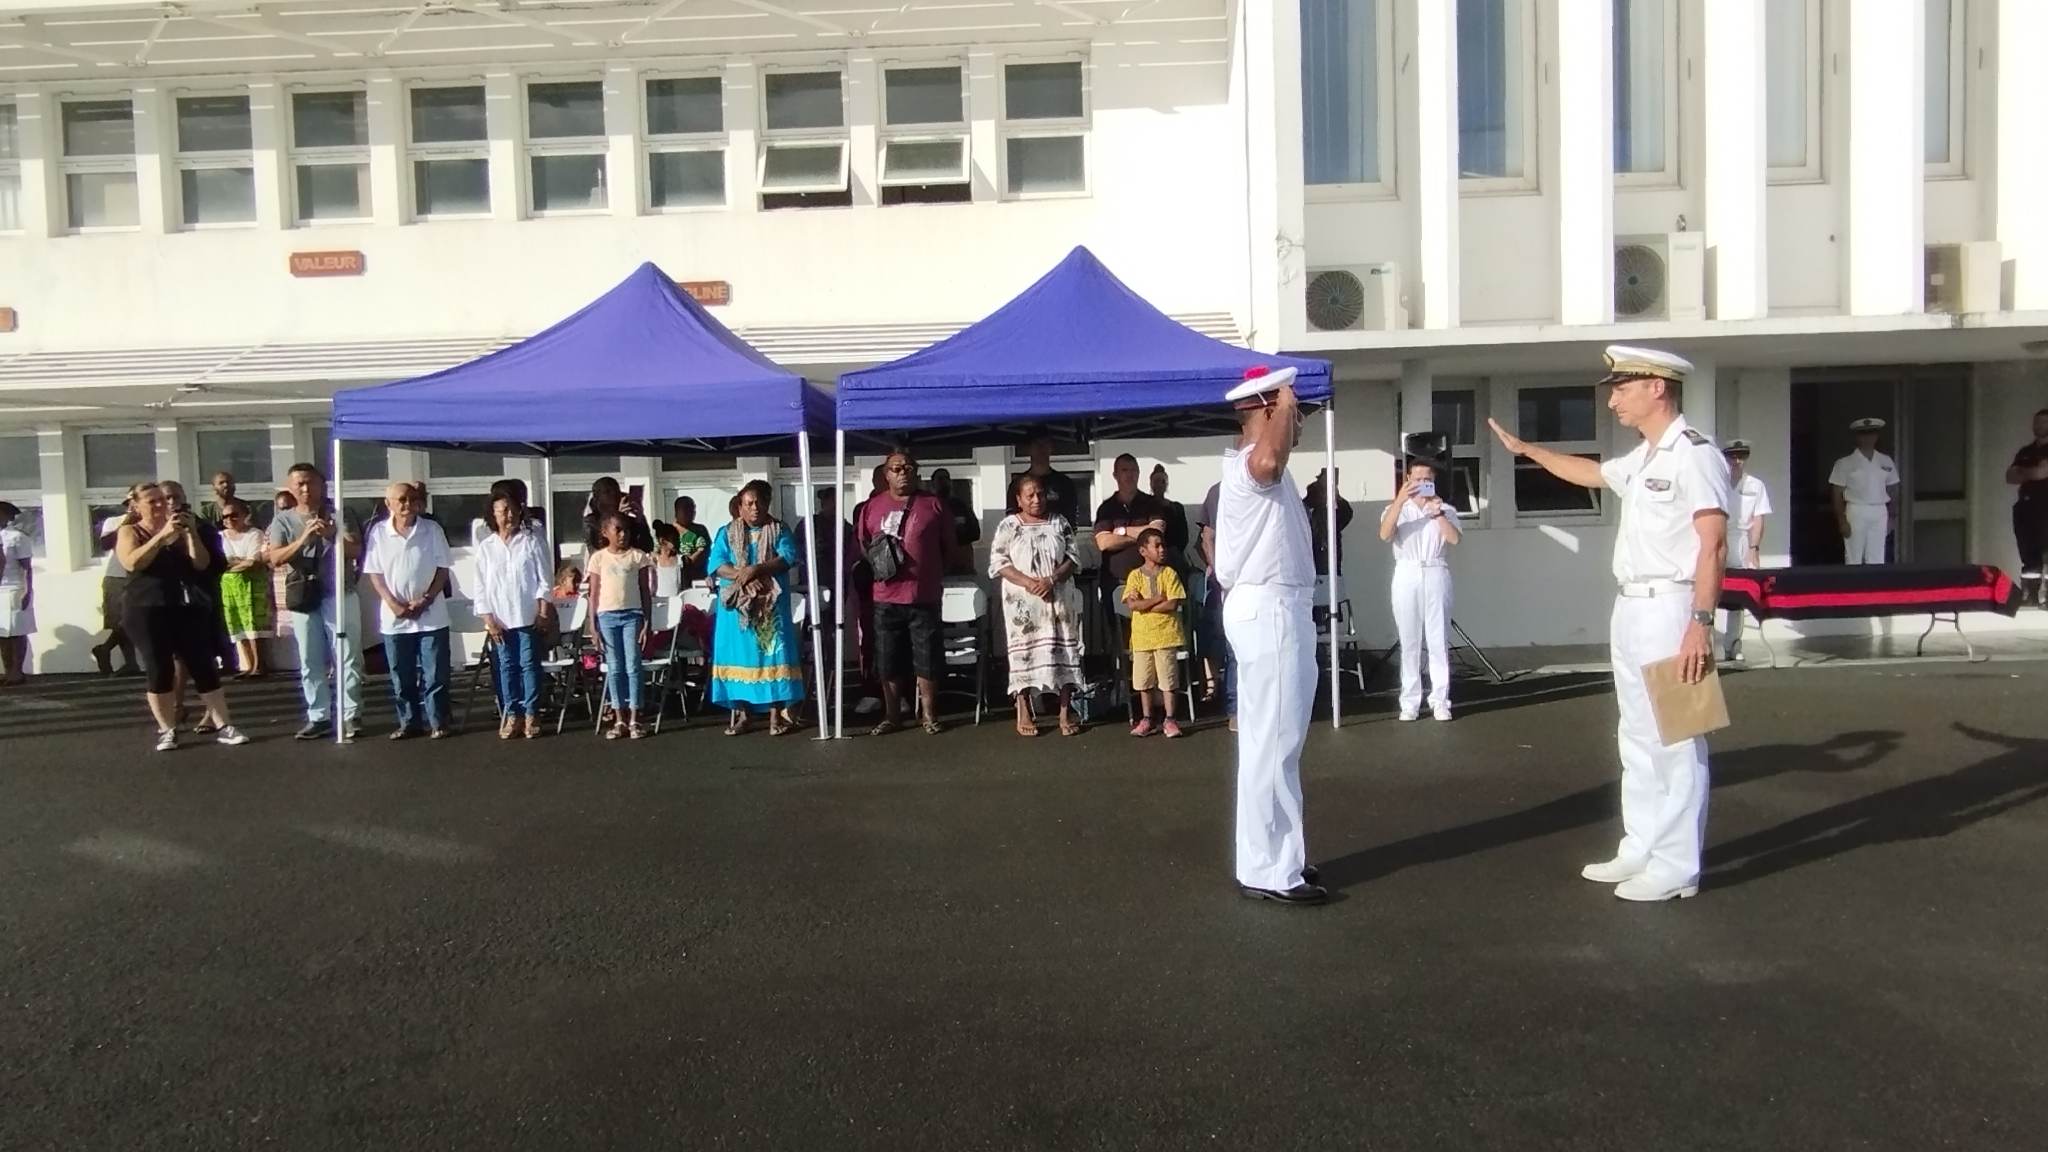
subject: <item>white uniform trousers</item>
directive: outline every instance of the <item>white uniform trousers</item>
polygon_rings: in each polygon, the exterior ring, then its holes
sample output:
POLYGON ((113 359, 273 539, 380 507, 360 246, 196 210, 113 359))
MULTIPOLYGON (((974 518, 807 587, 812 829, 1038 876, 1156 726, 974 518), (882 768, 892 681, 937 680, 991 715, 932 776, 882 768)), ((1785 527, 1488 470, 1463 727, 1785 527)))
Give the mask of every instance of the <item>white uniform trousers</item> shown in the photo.
POLYGON ((1299 766, 1314 699, 1317 669, 1312 589, 1275 585, 1232 586, 1223 607, 1224 628, 1237 668, 1236 878, 1242 886, 1283 891, 1301 883, 1306 854, 1299 766))
POLYGON ((1845 565, 1885 564, 1885 552, 1888 533, 1888 505, 1856 504, 1847 504, 1845 511, 1850 530, 1845 543, 1845 565))
POLYGON ((1448 708, 1450 684, 1447 635, 1452 603, 1452 587, 1449 568, 1441 563, 1426 564, 1413 561, 1397 561, 1392 580, 1392 612, 1400 644, 1400 684, 1399 707, 1403 713, 1418 713, 1424 699, 1422 667, 1425 650, 1428 658, 1429 688, 1428 701, 1433 710, 1448 708))
POLYGON ((1668 591, 1649 597, 1618 596, 1610 623, 1611 659, 1619 709, 1618 744, 1622 765, 1621 804, 1624 835, 1616 856, 1625 861, 1643 863, 1648 879, 1677 886, 1697 882, 1709 794, 1708 747, 1703 737, 1667 746, 1662 743, 1641 669, 1645 665, 1677 655, 1691 614, 1691 588, 1675 585, 1668 591))

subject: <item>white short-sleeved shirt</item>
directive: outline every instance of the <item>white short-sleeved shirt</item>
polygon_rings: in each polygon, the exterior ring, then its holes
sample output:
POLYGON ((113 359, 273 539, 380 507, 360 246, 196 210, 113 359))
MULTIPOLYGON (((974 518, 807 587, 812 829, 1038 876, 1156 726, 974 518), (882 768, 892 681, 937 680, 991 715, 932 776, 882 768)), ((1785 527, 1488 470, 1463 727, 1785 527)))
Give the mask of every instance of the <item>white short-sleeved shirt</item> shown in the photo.
POLYGON ((32 561, 33 551, 31 543, 26 534, 12 527, 0 528, 0 566, 0 586, 18 588, 25 586, 27 581, 26 568, 32 561))
MULTIPOLYGON (((105 554, 103 576, 108 577, 126 577, 129 573, 118 559, 116 547, 110 547, 105 554)), ((125 513, 104 517, 98 526, 97 539, 104 539, 115 534, 125 518, 125 513)))
MULTIPOLYGON (((361 571, 366 575, 380 575, 393 597, 406 602, 425 594, 438 570, 450 567, 452 561, 443 529, 436 523, 423 517, 416 519, 409 533, 401 535, 387 518, 370 527, 361 571)), ((399 620, 379 598, 380 629, 387 635, 439 631, 450 626, 444 595, 438 596, 417 618, 399 620)))
POLYGON ((1867 458, 1859 451, 1853 451, 1834 463, 1829 479, 1829 485, 1843 487, 1847 503, 1881 505, 1890 501, 1890 488, 1900 482, 1898 470, 1893 459, 1880 451, 1867 458))
POLYGON ((1619 583, 1658 581, 1692 582, 1699 554, 1699 538, 1693 521, 1697 513, 1714 510, 1727 514, 1734 500, 1726 460, 1711 439, 1690 428, 1682 416, 1675 419, 1655 446, 1646 440, 1626 456, 1604 462, 1600 469, 1607 486, 1623 501, 1613 560, 1613 574, 1619 583))
POLYGON ((1396 562, 1406 564, 1441 565, 1443 561, 1445 542, 1442 523, 1438 518, 1423 511, 1413 500, 1404 502, 1397 515, 1394 534, 1391 546, 1396 562))
POLYGON ((538 617, 539 602, 549 596, 552 583, 548 545, 532 530, 515 532, 508 541, 494 532, 478 541, 475 550, 478 589, 473 601, 476 612, 493 616, 507 629, 530 628, 538 617))
POLYGON ((1774 513, 1766 487, 1761 479, 1751 474, 1745 474, 1736 488, 1737 511, 1734 517, 1731 538, 1737 540, 1746 540, 1756 519, 1774 513))
POLYGON ((1261 485, 1250 475, 1246 451, 1230 450, 1223 462, 1215 527, 1216 578, 1225 589, 1268 584, 1300 589, 1313 589, 1315 581, 1310 532, 1305 506, 1292 476, 1284 473, 1271 485, 1261 485))

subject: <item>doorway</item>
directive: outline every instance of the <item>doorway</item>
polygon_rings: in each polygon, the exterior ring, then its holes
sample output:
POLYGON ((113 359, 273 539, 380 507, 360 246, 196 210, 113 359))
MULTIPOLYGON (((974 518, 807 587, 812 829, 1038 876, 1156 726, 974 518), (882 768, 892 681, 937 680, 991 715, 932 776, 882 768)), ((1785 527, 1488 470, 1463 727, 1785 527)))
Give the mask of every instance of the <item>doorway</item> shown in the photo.
POLYGON ((1828 479, 1835 461, 1854 449, 1849 422, 1866 416, 1887 421, 1877 448, 1896 460, 1902 476, 1896 499, 1898 526, 1887 542, 1887 563, 1960 564, 1969 562, 1968 488, 1970 411, 1969 374, 1965 366, 1938 365, 1866 369, 1813 369, 1794 373, 1791 390, 1790 551, 1794 565, 1842 564, 1844 546, 1835 519, 1828 479))

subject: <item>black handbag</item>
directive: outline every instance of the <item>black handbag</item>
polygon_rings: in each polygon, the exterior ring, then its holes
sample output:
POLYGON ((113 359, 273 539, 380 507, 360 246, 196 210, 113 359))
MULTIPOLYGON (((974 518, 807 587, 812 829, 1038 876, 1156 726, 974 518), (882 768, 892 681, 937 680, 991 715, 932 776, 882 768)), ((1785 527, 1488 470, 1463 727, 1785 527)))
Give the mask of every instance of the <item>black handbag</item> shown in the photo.
POLYGON ((901 545, 895 536, 883 532, 874 537, 865 548, 863 554, 872 579, 876 582, 886 582, 895 578, 904 558, 901 545))

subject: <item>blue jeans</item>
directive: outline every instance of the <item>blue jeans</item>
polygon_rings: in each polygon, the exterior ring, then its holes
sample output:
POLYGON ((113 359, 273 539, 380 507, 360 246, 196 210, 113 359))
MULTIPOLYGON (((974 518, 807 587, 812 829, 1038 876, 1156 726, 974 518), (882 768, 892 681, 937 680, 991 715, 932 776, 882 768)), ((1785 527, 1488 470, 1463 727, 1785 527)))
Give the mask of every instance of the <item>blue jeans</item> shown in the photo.
POLYGON ((493 654, 493 666, 497 701, 501 714, 506 717, 536 717, 542 686, 541 656, 536 628, 530 627, 506 629, 493 654))
POLYGON ((1201 625, 1205 633, 1204 640, 1211 653, 1220 646, 1223 653, 1223 681, 1222 686, 1227 715, 1236 715, 1236 693, 1238 677, 1236 660, 1228 642, 1222 623, 1222 594, 1212 585, 1203 605, 1203 618, 1201 625))
POLYGON ((400 730, 446 730, 450 723, 448 688, 450 673, 449 631, 444 628, 436 631, 390 634, 383 639, 400 730))
MULTIPOLYGON (((332 677, 337 598, 330 594, 311 612, 289 612, 293 640, 297 650, 300 684, 308 722, 325 725, 333 719, 332 677)), ((354 721, 360 708, 362 692, 361 616, 356 595, 352 590, 343 597, 342 609, 349 624, 349 633, 341 645, 345 721, 354 721)), ((259 588, 259 594, 267 594, 267 588, 259 588)))
POLYGON ((601 612, 598 616, 598 627, 606 669, 606 696, 614 707, 638 713, 641 707, 642 683, 642 657, 640 647, 640 631, 644 617, 639 608, 601 612))

